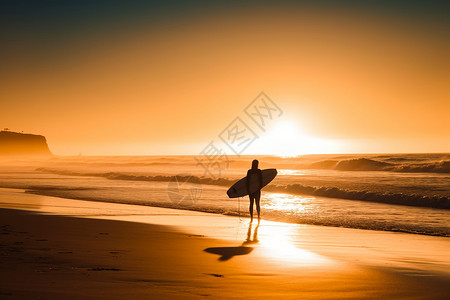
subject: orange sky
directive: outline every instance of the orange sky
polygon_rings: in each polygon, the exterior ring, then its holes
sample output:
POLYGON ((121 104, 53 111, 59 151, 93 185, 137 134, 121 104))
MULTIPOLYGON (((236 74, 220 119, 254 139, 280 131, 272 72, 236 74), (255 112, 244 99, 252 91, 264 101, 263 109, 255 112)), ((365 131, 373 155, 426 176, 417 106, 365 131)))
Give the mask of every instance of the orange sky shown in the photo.
MULTIPOLYGON (((87 154, 97 155, 158 154, 197 154, 212 140, 263 90, 285 112, 278 121, 290 124, 283 137, 272 141, 281 144, 286 140, 294 140, 299 154, 309 153, 438 152, 450 152, 450 69, 448 28, 437 22, 426 23, 399 15, 312 7, 293 9, 289 4, 218 11, 180 18, 175 22, 140 21, 118 28, 91 30, 47 44, 45 40, 18 39, 11 45, 7 63, 1 74, 0 127, 45 135, 53 152, 60 155, 87 154), (325 142, 314 148, 308 144, 312 139, 325 142)), ((259 153, 280 154, 277 150, 261 149, 271 143, 271 136, 258 132, 264 141, 251 147, 246 154, 259 153)))

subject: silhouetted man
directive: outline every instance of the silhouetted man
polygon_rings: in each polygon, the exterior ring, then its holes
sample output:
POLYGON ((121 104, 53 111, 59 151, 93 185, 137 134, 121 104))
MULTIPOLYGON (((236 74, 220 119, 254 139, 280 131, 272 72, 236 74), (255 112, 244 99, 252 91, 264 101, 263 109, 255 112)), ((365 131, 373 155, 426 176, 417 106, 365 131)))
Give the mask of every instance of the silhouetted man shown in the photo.
POLYGON ((254 200, 256 203, 256 207, 258 215, 258 224, 260 221, 260 205, 261 189, 263 185, 262 182, 262 172, 258 167, 258 160, 253 160, 252 163, 252 168, 248 170, 247 175, 247 190, 249 193, 250 204, 249 209, 250 214, 251 218, 251 224, 253 221, 253 206, 254 200), (259 185, 258 189, 254 192, 250 193, 250 183, 254 176, 258 177, 257 178, 257 181, 259 185))

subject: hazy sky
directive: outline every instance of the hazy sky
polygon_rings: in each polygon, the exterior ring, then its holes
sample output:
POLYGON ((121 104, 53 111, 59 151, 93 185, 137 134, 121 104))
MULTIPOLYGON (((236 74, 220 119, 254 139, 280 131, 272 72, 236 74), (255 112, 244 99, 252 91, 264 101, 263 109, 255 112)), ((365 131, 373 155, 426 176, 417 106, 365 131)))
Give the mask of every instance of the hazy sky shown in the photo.
POLYGON ((254 130, 261 137, 245 152, 279 154, 381 152, 450 152, 450 6, 447 1, 311 1, 307 2, 281 1, 220 2, 216 1, 162 1, 158 6, 136 1, 62 1, 6 1, 1 4, 0 54, 2 63, 0 70, 0 127, 45 135, 53 152, 60 155, 85 154, 197 154, 236 117, 243 116, 243 110, 262 90, 285 112, 264 131, 254 130))

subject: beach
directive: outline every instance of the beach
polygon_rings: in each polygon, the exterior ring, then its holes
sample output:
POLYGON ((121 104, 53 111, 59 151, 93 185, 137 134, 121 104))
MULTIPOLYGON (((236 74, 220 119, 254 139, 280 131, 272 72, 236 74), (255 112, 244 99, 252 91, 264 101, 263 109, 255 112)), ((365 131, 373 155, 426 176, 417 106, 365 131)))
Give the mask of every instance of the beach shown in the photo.
POLYGON ((258 228, 255 223, 249 228, 248 219, 200 212, 124 204, 95 202, 28 194, 18 189, 0 189, 1 257, 2 264, 0 290, 3 299, 74 299, 87 298, 120 299, 191 299, 204 298, 225 299, 229 298, 338 299, 445 299, 450 292, 450 260, 447 254, 450 243, 447 238, 411 234, 272 222, 263 220, 258 228))
POLYGON ((0 36, 2 67, 0 138, 0 300, 9 299, 352 299, 450 300, 450 104, 449 97, 450 1, 114 1, 92 0, 88 1, 2 1, 1 8, 2 32, 0 36))

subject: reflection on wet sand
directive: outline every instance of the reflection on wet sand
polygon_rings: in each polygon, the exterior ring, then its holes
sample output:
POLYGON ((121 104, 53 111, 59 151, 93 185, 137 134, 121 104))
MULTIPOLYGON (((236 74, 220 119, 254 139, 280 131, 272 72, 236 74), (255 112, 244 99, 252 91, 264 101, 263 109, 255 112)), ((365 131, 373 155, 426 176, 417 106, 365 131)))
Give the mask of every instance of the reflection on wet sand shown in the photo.
POLYGON ((206 252, 223 255, 219 260, 227 260, 236 255, 241 255, 250 254, 254 248, 250 247, 246 247, 250 245, 257 246, 259 254, 273 261, 281 262, 285 261, 293 265, 303 264, 301 265, 321 264, 325 262, 326 258, 307 250, 302 249, 295 245, 295 241, 297 237, 295 233, 290 226, 278 226, 271 222, 266 222, 262 221, 263 225, 258 224, 253 230, 252 223, 249 224, 246 239, 239 247, 231 247, 211 248, 205 249, 206 252), (249 251, 245 249, 252 249, 249 251))
POLYGON ((303 265, 320 264, 324 262, 325 258, 312 252, 299 248, 294 244, 293 233, 289 227, 272 225, 272 224, 264 222, 263 226, 258 225, 253 229, 252 223, 249 224, 247 232, 246 238, 240 246, 232 247, 214 247, 205 249, 204 251, 213 254, 220 255, 219 260, 222 261, 227 261, 235 256, 246 255, 250 254, 256 248, 247 246, 251 245, 257 247, 259 254, 278 263, 283 261, 295 265, 301 264, 303 265), (262 237, 258 237, 259 232, 262 237), (259 231, 261 226, 261 232, 259 231))
POLYGON ((313 252, 302 249, 295 245, 295 238, 297 238, 291 226, 278 226, 272 223, 273 224, 261 227, 260 238, 260 248, 264 250, 264 255, 278 261, 286 261, 290 264, 303 264, 301 265, 310 264, 322 264, 327 259, 313 252))
POLYGON ((245 246, 251 244, 256 244, 259 242, 257 237, 259 224, 257 225, 254 231, 253 239, 251 239, 252 227, 252 223, 250 223, 248 229, 247 235, 247 239, 238 247, 212 247, 203 250, 208 253, 220 255, 219 260, 224 261, 228 260, 235 256, 242 255, 246 255, 251 253, 255 248, 245 246))
POLYGON ((258 224, 255 228, 253 235, 253 239, 251 238, 252 228, 252 223, 250 223, 248 229, 247 235, 247 239, 242 243, 242 247, 243 246, 251 244, 257 244, 259 243, 258 236, 258 231, 260 224, 258 224))
POLYGON ((40 199, 46 196, 38 196, 40 195, 33 196, 33 199, 29 199, 28 197, 23 197, 24 190, 5 188, 0 189, 0 196, 1 198, 0 203, 0 207, 5 208, 19 209, 26 210, 40 210, 42 207, 40 199))

